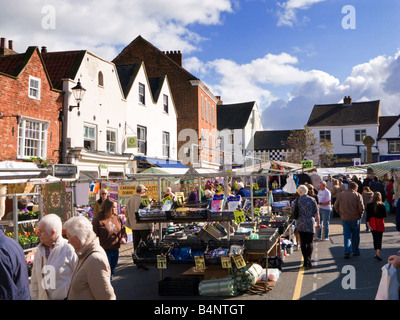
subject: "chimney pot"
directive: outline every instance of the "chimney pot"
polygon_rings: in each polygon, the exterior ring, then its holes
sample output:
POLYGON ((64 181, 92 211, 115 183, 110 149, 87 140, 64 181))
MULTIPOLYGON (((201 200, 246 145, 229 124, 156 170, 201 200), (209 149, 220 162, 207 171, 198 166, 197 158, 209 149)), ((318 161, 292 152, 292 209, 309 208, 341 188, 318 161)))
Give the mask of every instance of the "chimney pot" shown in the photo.
POLYGON ((13 40, 9 40, 8 43, 10 51, 11 50, 13 50, 13 40))
POLYGON ((41 49, 41 53, 47 53, 47 47, 46 46, 42 46, 41 49))
POLYGON ((1 48, 5 48, 6 38, 1 38, 0 42, 0 46, 1 48))

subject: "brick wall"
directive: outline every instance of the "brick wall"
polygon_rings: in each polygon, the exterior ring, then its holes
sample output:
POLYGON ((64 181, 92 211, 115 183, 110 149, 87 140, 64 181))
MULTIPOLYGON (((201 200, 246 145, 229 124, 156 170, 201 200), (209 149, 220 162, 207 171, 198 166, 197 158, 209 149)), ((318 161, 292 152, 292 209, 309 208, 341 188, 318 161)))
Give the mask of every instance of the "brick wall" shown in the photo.
POLYGON ((0 161, 17 161, 18 125, 16 115, 49 122, 47 141, 47 163, 58 163, 60 152, 61 124, 59 121, 59 113, 62 108, 62 94, 52 90, 41 61, 38 50, 35 51, 23 70, 16 79, 2 74, 0 74, 0 112, 7 116, 0 120, 1 129, 0 132, 0 161), (28 97, 29 79, 29 75, 41 79, 41 100, 35 100, 28 97))

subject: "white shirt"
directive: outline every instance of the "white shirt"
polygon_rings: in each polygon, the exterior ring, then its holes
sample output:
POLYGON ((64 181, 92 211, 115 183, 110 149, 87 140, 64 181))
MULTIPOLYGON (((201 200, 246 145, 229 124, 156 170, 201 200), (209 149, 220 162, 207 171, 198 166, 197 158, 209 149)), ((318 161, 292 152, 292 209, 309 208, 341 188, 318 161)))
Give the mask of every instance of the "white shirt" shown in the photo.
POLYGON ((330 210, 331 208, 331 204, 325 205, 320 204, 326 202, 331 201, 331 193, 326 187, 325 190, 319 190, 318 193, 319 207, 322 209, 330 210))

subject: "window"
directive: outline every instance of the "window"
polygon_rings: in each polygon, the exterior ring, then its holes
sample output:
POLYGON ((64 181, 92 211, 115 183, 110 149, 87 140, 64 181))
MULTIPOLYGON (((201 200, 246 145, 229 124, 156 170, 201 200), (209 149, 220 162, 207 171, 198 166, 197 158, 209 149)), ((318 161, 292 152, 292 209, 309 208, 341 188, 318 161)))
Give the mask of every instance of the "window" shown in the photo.
POLYGON ((215 125, 215 107, 216 106, 212 105, 212 125, 216 126, 215 125))
POLYGON ((84 147, 85 149, 93 151, 96 150, 96 126, 88 125, 85 124, 84 127, 84 147))
POLYGON ((392 140, 388 141, 388 147, 389 153, 400 153, 400 140, 392 140))
POLYGON ((102 87, 104 86, 104 77, 102 72, 100 71, 98 74, 98 85, 102 87))
POLYGON ((366 130, 364 129, 360 130, 355 130, 355 141, 358 142, 363 142, 363 141, 366 136, 366 130))
POLYGON ((145 104, 145 85, 141 83, 139 83, 139 103, 143 104, 144 106, 145 104))
POLYGON ((143 154, 146 155, 147 149, 147 129, 146 127, 138 126, 137 129, 137 136, 138 148, 138 152, 143 154))
POLYGON ((163 132, 162 143, 162 153, 164 157, 170 157, 170 134, 167 132, 163 132))
POLYGON ((208 116, 207 105, 207 98, 205 98, 205 120, 208 121, 207 116, 208 116))
POLYGON ((210 124, 212 122, 211 117, 211 102, 209 101, 208 109, 209 113, 209 118, 208 116, 209 122, 210 124))
POLYGON ((203 94, 201 94, 201 116, 203 120, 204 118, 204 101, 203 94))
POLYGON ((41 84, 41 79, 30 76, 29 77, 29 89, 28 96, 33 99, 40 100, 41 84))
POLYGON ((47 133, 49 124, 46 122, 41 122, 36 120, 28 119, 22 119, 19 125, 18 130, 18 158, 23 158, 38 157, 42 159, 47 158, 47 133))
POLYGON ((319 134, 320 136, 320 142, 331 142, 331 131, 327 130, 321 130, 319 134))
POLYGON ((169 113, 169 109, 168 102, 169 102, 168 97, 167 95, 163 95, 163 106, 164 112, 168 114, 169 113))
POLYGON ((117 151, 117 132, 114 130, 107 130, 106 139, 106 144, 107 152, 110 153, 114 153, 114 155, 117 151))

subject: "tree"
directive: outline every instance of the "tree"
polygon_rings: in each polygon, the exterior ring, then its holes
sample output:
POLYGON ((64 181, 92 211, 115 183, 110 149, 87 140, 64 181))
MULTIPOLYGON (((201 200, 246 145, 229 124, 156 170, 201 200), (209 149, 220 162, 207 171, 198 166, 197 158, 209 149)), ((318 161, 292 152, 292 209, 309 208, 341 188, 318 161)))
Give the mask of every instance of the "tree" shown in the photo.
POLYGON ((303 130, 293 130, 287 139, 287 141, 282 142, 282 145, 289 149, 287 161, 295 163, 300 163, 304 160, 313 160, 314 163, 321 167, 328 167, 333 164, 335 158, 333 154, 333 144, 329 141, 319 141, 311 131, 309 127, 305 126, 303 130))

